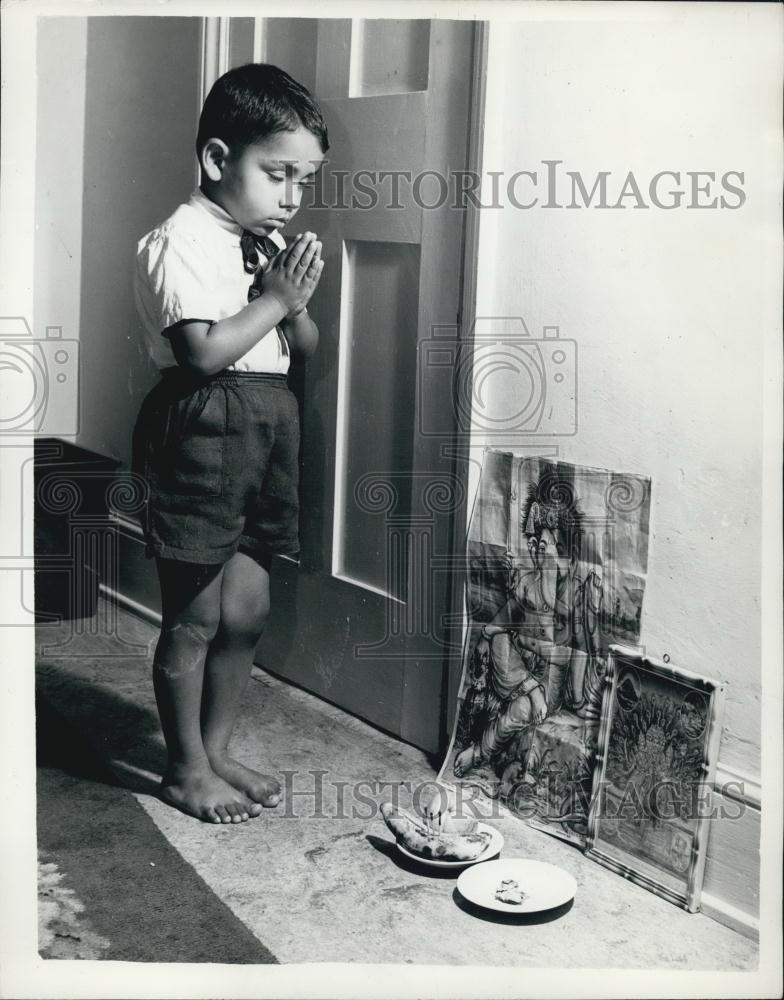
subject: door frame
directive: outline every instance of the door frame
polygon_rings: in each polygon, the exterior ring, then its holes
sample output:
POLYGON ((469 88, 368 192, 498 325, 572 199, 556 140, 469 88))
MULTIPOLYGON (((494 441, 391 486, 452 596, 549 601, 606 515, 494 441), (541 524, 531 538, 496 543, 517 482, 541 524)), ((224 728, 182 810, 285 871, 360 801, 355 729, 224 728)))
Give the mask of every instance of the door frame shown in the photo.
MULTIPOLYGON (((453 517, 451 545, 452 564, 455 568, 452 574, 448 610, 452 621, 459 622, 454 628, 454 638, 461 651, 459 657, 454 654, 448 657, 446 665, 446 687, 441 738, 444 753, 447 749, 455 721, 468 629, 465 565, 467 533, 474 499, 468 495, 470 463, 475 460, 475 450, 470 441, 455 450, 454 474, 466 489, 466 501, 462 509, 464 517, 453 517)), ((475 21, 471 68, 471 90, 466 170, 482 177, 486 102, 486 85, 489 38, 489 21, 475 21)), ((458 319, 458 337, 465 350, 470 350, 474 337, 473 327, 476 315, 480 226, 480 208, 470 201, 465 210, 462 249, 462 283, 458 319)))

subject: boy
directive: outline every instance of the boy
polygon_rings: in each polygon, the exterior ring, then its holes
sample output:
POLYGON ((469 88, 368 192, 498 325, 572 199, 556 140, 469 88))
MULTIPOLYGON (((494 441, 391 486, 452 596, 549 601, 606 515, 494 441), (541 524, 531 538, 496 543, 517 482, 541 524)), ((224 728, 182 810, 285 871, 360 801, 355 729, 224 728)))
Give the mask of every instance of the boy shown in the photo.
POLYGON ((162 597, 162 626, 153 664, 155 694, 169 759, 159 792, 166 802, 201 820, 218 823, 242 822, 279 803, 280 787, 275 779, 241 764, 228 754, 228 745, 269 608, 269 571, 272 554, 298 555, 298 410, 285 380, 291 359, 306 359, 316 348, 319 333, 305 308, 322 274, 321 245, 313 233, 301 234, 288 251, 278 231, 292 219, 328 148, 327 128, 310 94, 280 68, 253 63, 230 71, 216 82, 202 108, 196 145, 202 181, 187 203, 138 243, 135 294, 149 349, 164 377, 144 400, 134 432, 134 469, 146 479, 150 491, 143 521, 148 555, 155 555, 162 597))

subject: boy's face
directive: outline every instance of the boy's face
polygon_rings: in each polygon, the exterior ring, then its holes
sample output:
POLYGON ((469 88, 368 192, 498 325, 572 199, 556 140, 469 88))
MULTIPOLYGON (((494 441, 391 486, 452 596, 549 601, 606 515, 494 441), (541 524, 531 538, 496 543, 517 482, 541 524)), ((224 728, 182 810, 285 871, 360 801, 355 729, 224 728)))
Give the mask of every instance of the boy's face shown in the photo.
POLYGON ((283 228, 299 209, 303 190, 312 184, 316 170, 324 158, 319 142, 312 133, 300 126, 296 131, 280 133, 242 149, 235 153, 229 148, 220 160, 208 164, 207 174, 211 181, 210 195, 240 225, 258 235, 267 235, 273 230, 283 228))

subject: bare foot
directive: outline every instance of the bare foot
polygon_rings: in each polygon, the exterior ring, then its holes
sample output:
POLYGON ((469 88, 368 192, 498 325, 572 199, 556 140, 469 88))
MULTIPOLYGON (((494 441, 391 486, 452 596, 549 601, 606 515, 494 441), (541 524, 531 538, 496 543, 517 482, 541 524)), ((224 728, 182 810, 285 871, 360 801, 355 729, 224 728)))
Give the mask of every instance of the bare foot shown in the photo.
POLYGON ((547 714, 547 705, 543 689, 537 685, 529 694, 532 712, 532 722, 538 723, 544 720, 547 714))
POLYGON ((453 768, 455 775, 459 778, 472 769, 474 765, 474 746, 471 745, 465 749, 456 757, 453 768))
POLYGON ((274 777, 260 773, 245 766, 226 754, 219 756, 212 756, 210 760, 214 772, 245 794, 254 804, 254 817, 261 812, 257 804, 270 808, 277 806, 280 801, 281 787, 274 777))
POLYGON ((258 809, 244 795, 218 775, 206 763, 196 767, 186 768, 181 765, 175 765, 169 768, 162 778, 160 796, 164 801, 180 810, 205 822, 220 823, 238 823, 246 821, 254 814, 251 810, 258 809))

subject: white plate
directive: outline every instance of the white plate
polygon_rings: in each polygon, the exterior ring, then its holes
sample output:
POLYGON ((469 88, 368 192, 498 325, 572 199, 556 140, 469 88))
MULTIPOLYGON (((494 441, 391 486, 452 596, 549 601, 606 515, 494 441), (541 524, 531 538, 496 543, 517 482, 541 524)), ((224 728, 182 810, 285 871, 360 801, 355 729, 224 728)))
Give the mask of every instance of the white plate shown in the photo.
POLYGON ((426 857, 409 850, 400 841, 396 841, 397 849, 408 858, 422 864, 433 867, 449 869, 462 868, 480 863, 495 857, 503 847, 504 841, 502 834, 495 828, 486 823, 478 822, 475 832, 487 832, 491 833, 491 839, 486 849, 475 859, 469 861, 463 860, 445 860, 426 857))
POLYGON ((560 906, 574 897, 577 886, 573 875, 558 867, 542 861, 519 859, 501 859, 477 865, 462 873, 457 880, 457 887, 464 899, 481 907, 508 914, 538 912, 560 906), (496 899, 495 894, 501 883, 512 878, 527 896, 520 905, 505 903, 496 899))

